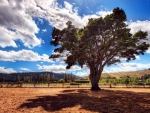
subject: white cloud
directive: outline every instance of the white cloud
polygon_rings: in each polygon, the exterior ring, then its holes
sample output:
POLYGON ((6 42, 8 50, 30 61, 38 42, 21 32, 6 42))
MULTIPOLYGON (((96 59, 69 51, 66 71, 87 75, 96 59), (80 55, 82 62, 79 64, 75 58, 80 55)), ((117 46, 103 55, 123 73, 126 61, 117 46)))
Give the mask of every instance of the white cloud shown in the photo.
POLYGON ((64 2, 65 8, 70 12, 68 13, 73 13, 73 6, 67 2, 65 0, 64 2))
POLYGON ((20 40, 24 45, 25 46, 30 48, 33 47, 38 46, 42 43, 42 39, 37 38, 35 34, 39 32, 39 29, 32 18, 34 17, 38 18, 38 20, 41 24, 43 23, 43 19, 48 20, 51 25, 57 28, 62 29, 67 26, 66 25, 67 21, 72 21, 75 26, 80 28, 84 26, 88 23, 88 19, 91 18, 98 18, 99 16, 103 16, 110 13, 112 11, 101 11, 96 13, 98 14, 89 15, 85 15, 82 17, 78 15, 78 9, 72 5, 65 1, 64 0, 64 4, 65 8, 58 4, 56 0, 13 0, 7 1, 5 0, 1 0, 0 9, 0 14, 1 16, 0 21, 1 31, 0 29, 2 35, 0 38, 0 46, 4 48, 8 46, 17 47, 16 40, 20 40), (5 36, 5 40, 3 39, 5 36))
POLYGON ((42 32, 47 32, 47 30, 46 29, 42 29, 42 32))
POLYGON ((34 17, 38 18, 42 25, 44 19, 48 20, 51 25, 57 28, 62 29, 67 26, 66 25, 67 20, 68 21, 72 21, 75 26, 78 27, 82 27, 86 25, 88 21, 89 18, 97 18, 101 15, 104 15, 110 12, 108 11, 100 11, 99 13, 91 15, 85 15, 82 17, 78 15, 78 11, 76 7, 74 9, 73 5, 69 4, 68 2, 64 1, 64 5, 65 7, 60 6, 57 2, 56 0, 11 0, 7 1, 5 0, 1 0, 0 9, 0 16, 1 14, 0 23, 0 35, 1 33, 0 41, 0 46, 4 48, 8 46, 17 47, 16 40, 20 40, 24 45, 25 46, 31 48, 37 46, 38 46, 42 43, 42 39, 37 38, 35 34, 39 32, 39 29, 32 18, 34 17))
MULTIPOLYGON (((62 57, 57 58, 53 58, 54 61, 61 63, 65 63, 64 60, 66 60, 67 57, 66 56, 70 54, 69 51, 64 50, 63 53, 60 54, 60 56, 62 57)), ((53 49, 52 54, 55 55, 60 53, 54 52, 54 51, 53 49)))
POLYGON ((20 70, 25 71, 32 71, 30 69, 21 67, 20 70))
POLYGON ((40 45, 41 44, 41 40, 35 36, 36 32, 37 34, 39 30, 37 26, 30 15, 26 13, 25 8, 24 2, 20 0, 13 0, 7 1, 5 0, 1 0, 0 9, 0 16, 1 14, 0 21, 0 29, 2 36, 0 38, 0 46, 3 47, 3 48, 8 46, 17 47, 15 40, 20 40, 24 45, 25 46, 29 47, 29 48, 40 45))
POLYGON ((111 12, 107 11, 102 11, 96 13, 98 14, 89 15, 85 15, 82 17, 78 15, 78 9, 71 4, 67 3, 69 2, 64 1, 64 5, 65 7, 60 6, 57 2, 56 0, 52 0, 51 2, 44 0, 45 1, 38 0, 34 1, 34 0, 32 2, 29 0, 25 0, 26 8, 27 13, 34 17, 44 18, 44 19, 48 20, 51 25, 57 28, 62 29, 67 26, 66 25, 67 21, 72 21, 75 26, 80 28, 86 25, 88 21, 89 18, 97 18, 102 15, 102 16, 111 12))
POLYGON ((0 61, 13 61, 11 62, 20 61, 38 61, 49 62, 53 62, 50 58, 49 60, 49 56, 45 54, 41 55, 40 55, 37 53, 30 50, 23 50, 25 49, 18 51, 4 51, 0 50, 0 61))
POLYGON ((97 14, 103 17, 105 17, 107 15, 112 13, 112 11, 106 11, 100 10, 102 11, 97 12, 97 14))
POLYGON ((43 71, 48 71, 56 73, 66 73, 64 72, 68 73, 66 72, 71 72, 77 75, 78 75, 80 70, 81 72, 85 71, 90 72, 85 68, 81 69, 79 66, 75 65, 70 68, 71 69, 66 69, 66 65, 61 65, 63 64, 59 65, 61 64, 57 65, 56 64, 48 65, 40 65, 38 64, 37 66, 38 70, 43 71), (79 72, 76 72, 77 71, 79 72))
POLYGON ((150 47, 147 51, 147 53, 150 53, 150 47))
MULTIPOLYGON (((38 20, 40 22, 40 24, 43 24, 44 23, 42 18, 38 18, 38 20)), ((39 23, 38 24, 39 24, 39 23)))
POLYGON ((44 65, 40 66, 42 65, 38 65, 37 64, 38 70, 44 71, 48 71, 56 73, 65 73, 66 71, 66 66, 62 65, 58 65, 52 64, 54 65, 44 65))
MULTIPOLYGON (((42 42, 42 40, 36 37, 35 34, 39 32, 39 29, 32 18, 33 17, 39 18, 39 21, 43 22, 42 18, 48 20, 51 25, 57 28, 62 29, 67 26, 66 25, 67 20, 68 21, 72 21, 75 26, 80 28, 84 26, 88 23, 88 19, 91 18, 97 18, 100 16, 104 17, 106 15, 111 13, 113 11, 102 11, 104 10, 99 11, 95 14, 89 15, 85 15, 82 17, 78 15, 78 9, 71 4, 67 3, 69 2, 64 1, 64 7, 58 4, 56 0, 12 0, 8 1, 4 0, 1 0, 0 9, 0 16, 1 14, 0 22, 0 26, 1 26, 0 30, 2 35, 0 38, 0 46, 4 48, 8 46, 17 47, 17 44, 14 42, 17 40, 21 40, 25 47, 26 46, 31 48, 32 47, 40 45, 42 42), (13 30, 11 30, 7 28, 11 28, 13 30), (5 40, 3 39, 5 36, 5 40)), ((142 21, 130 22, 129 25, 130 29, 131 27, 131 32, 135 32, 140 29, 148 31, 150 35, 150 21, 146 20, 148 21, 142 21)), ((149 40, 150 42, 150 36, 148 36, 149 40)))
POLYGON ((5 28, 1 26, 0 27, 0 35, 1 33, 0 40, 0 47, 4 48, 8 46, 17 47, 17 46, 14 40, 17 40, 16 35, 16 33, 6 29, 7 28, 5 28))
POLYGON ((11 68, 0 67, 0 73, 16 73, 16 71, 11 68))
POLYGON ((119 63, 118 62, 117 67, 114 67, 110 68, 110 72, 120 72, 125 71, 123 72, 131 71, 135 71, 139 70, 148 69, 150 67, 150 63, 146 64, 140 63, 119 63))
MULTIPOLYGON (((131 21, 127 24, 129 24, 129 28, 131 28, 131 33, 134 33, 138 31, 139 30, 147 31, 148 33, 148 38, 147 36, 149 44, 150 42, 150 21, 146 20, 144 21, 140 21, 138 20, 134 22, 131 21)), ((150 48, 145 52, 150 53, 150 48)))
POLYGON ((135 56, 137 60, 140 60, 140 57, 137 55, 135 56))
MULTIPOLYGON (((105 16, 113 11, 105 11, 101 10, 95 14, 89 15, 85 15, 82 17, 78 15, 78 9, 72 5, 65 1, 64 0, 64 5, 65 7, 60 6, 57 2, 56 0, 8 0, 10 1, 5 0, 1 0, 0 7, 0 35, 1 33, 0 40, 0 47, 4 48, 8 46, 17 47, 16 40, 20 40, 24 45, 30 48, 32 47, 39 46, 42 42, 42 40, 34 35, 39 32, 39 29, 32 18, 35 17, 41 22, 41 25, 43 23, 43 19, 47 20, 53 26, 57 28, 62 29, 67 26, 66 25, 67 20, 68 21, 72 21, 75 26, 80 28, 84 26, 88 23, 88 19, 91 18, 97 18, 100 16, 104 17, 105 16)), ((4 51, 0 50, 0 60, 3 61, 36 61, 49 62, 53 62, 47 58, 49 57, 49 56, 45 54, 41 55, 30 50, 10 51, 4 51)), ((148 21, 143 21, 129 22, 129 28, 131 28, 131 32, 134 33, 138 30, 140 30, 148 31, 149 35, 150 33, 150 21, 146 20, 148 21)), ((64 65, 56 65, 50 66, 42 65, 44 66, 39 66, 37 67, 41 70, 48 70, 49 72, 49 69, 56 72, 65 72, 65 69, 66 70, 64 65)), ((57 62, 63 62, 63 60, 67 57, 63 57, 63 58, 56 59, 57 62)), ((77 67, 72 67, 72 71, 79 70, 81 70, 77 67)), ((84 75, 89 72, 84 71, 86 72, 78 72, 79 74, 84 75)), ((119 70, 119 69, 123 70, 121 66, 117 69, 119 70)), ((150 49, 146 52, 150 54, 150 49)), ((148 34, 149 41, 150 43, 150 35, 149 36, 148 34)), ((43 28, 42 32, 46 31, 43 28)), ((138 55, 137 58, 139 58, 138 55)), ((89 69, 84 69, 87 70, 89 69)))
POLYGON ((88 71, 80 71, 82 72, 72 73, 74 74, 81 77, 85 76, 89 76, 90 72, 88 71))
POLYGON ((104 68, 102 73, 110 73, 111 71, 105 68, 104 68))

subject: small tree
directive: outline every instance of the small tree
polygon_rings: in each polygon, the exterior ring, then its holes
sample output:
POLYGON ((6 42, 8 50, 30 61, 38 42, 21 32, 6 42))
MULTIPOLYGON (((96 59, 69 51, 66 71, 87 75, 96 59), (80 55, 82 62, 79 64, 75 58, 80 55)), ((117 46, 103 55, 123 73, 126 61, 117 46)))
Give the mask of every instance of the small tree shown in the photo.
POLYGON ((53 83, 55 79, 55 75, 53 73, 52 78, 53 83))
POLYGON ((117 62, 120 62, 120 59, 125 58, 129 61, 133 59, 136 59, 136 55, 142 54, 143 55, 150 45, 150 44, 146 43, 148 33, 140 30, 136 33, 132 35, 130 32, 130 30, 127 25, 126 22, 127 21, 125 12, 121 9, 117 7, 113 11, 113 12, 105 17, 101 17, 96 19, 89 19, 88 25, 83 28, 79 29, 74 27, 71 22, 67 22, 67 27, 62 30, 60 30, 56 28, 53 29, 52 35, 53 41, 52 39, 51 44, 58 47, 53 51, 56 53, 51 55, 50 58, 67 57, 66 61, 64 62, 68 64, 66 68, 69 69, 71 66, 76 65, 80 65, 82 68, 84 64, 85 65, 90 68, 90 75, 89 75, 91 82, 92 86, 91 90, 100 90, 98 83, 100 79, 104 66, 108 65, 108 66, 117 62))
POLYGON ((146 79, 146 84, 149 85, 150 85, 150 78, 146 79))
POLYGON ((59 79, 58 82, 60 83, 64 83, 66 81, 63 79, 59 79))
POLYGON ((21 76, 17 75, 17 82, 20 82, 20 77, 21 76))
POLYGON ((68 80, 68 77, 66 73, 65 72, 64 77, 65 82, 69 81, 68 80))
POLYGON ((6 78, 4 76, 3 78, 3 82, 5 82, 6 78))
POLYGON ((70 81, 73 82, 74 80, 73 74, 71 72, 70 77, 70 81))
POLYGON ((47 74, 47 78, 48 88, 50 84, 50 74, 47 74))
POLYGON ((137 77, 134 77, 130 78, 130 81, 132 85, 134 85, 138 83, 139 79, 137 77))

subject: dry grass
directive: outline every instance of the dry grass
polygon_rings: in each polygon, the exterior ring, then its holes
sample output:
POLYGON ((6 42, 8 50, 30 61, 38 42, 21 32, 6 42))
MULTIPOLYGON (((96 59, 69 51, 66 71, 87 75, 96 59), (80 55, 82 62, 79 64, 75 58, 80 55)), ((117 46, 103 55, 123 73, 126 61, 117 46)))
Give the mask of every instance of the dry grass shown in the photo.
POLYGON ((150 113, 150 89, 138 88, 125 88, 104 89, 100 90, 102 91, 95 92, 88 90, 90 89, 64 88, 0 88, 0 113, 48 113, 46 112, 53 113, 92 113, 144 113, 150 113))
MULTIPOLYGON (((109 73, 102 73, 102 77, 114 77, 119 78, 125 76, 136 77, 140 78, 145 75, 148 74, 150 74, 150 70, 142 70, 138 71, 134 71, 128 72, 123 72, 109 73)), ((90 77, 86 76, 83 78, 87 79, 90 77)))
POLYGON ((139 77, 139 78, 147 74, 150 74, 150 70, 140 70, 142 71, 137 71, 125 72, 111 73, 103 73, 102 76, 105 77, 107 76, 119 78, 125 76, 135 77, 139 77))

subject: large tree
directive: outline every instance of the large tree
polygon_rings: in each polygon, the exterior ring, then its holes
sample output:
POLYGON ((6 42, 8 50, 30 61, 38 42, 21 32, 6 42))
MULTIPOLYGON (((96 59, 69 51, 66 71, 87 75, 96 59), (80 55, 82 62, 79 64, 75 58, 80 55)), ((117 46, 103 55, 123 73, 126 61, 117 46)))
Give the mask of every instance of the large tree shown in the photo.
POLYGON ((89 19, 88 25, 83 28, 79 29, 74 27, 71 22, 67 22, 67 27, 62 30, 60 30, 56 28, 53 29, 52 36, 53 40, 50 43, 56 47, 55 51, 54 49, 54 54, 51 55, 50 58, 55 58, 67 56, 66 57, 65 63, 67 63, 67 69, 74 65, 78 65, 82 67, 84 66, 82 65, 86 65, 90 68, 90 73, 89 77, 91 81, 92 86, 91 90, 99 90, 98 82, 99 82, 104 66, 113 64, 117 62, 120 62, 121 59, 126 58, 128 62, 129 60, 136 59, 136 55, 142 54, 143 55, 145 51, 149 48, 150 44, 146 43, 148 33, 140 30, 134 34, 131 34, 126 22, 127 21, 125 12, 121 9, 117 7, 117 8, 114 9, 112 13, 104 17, 100 17, 96 19, 89 19))

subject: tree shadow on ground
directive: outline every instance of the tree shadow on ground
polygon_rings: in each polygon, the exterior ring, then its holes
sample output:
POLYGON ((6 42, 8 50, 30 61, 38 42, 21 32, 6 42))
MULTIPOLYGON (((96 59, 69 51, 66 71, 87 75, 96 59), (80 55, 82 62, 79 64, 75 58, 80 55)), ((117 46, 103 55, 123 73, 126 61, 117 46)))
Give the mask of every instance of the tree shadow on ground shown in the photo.
POLYGON ((112 112, 113 113, 150 113, 150 94, 148 93, 140 93, 124 91, 118 91, 102 90, 98 92, 94 92, 89 90, 82 89, 82 90, 77 89, 75 90, 65 90, 59 94, 55 96, 40 96, 35 99, 28 99, 25 103, 21 104, 19 108, 17 109, 26 108, 35 108, 40 106, 45 110, 49 112, 55 112, 63 109, 64 108, 71 108, 79 105, 82 107, 79 109, 83 109, 91 112, 108 113, 112 112))

